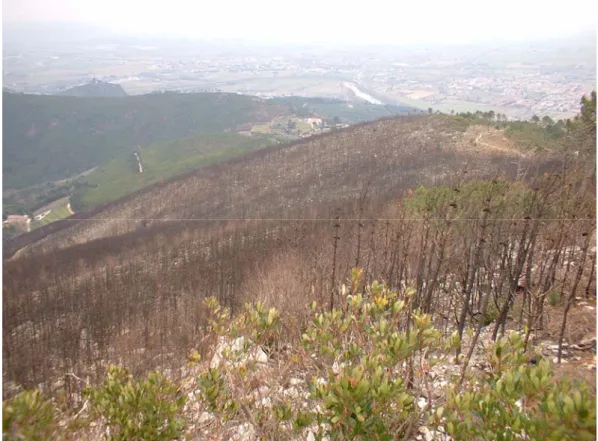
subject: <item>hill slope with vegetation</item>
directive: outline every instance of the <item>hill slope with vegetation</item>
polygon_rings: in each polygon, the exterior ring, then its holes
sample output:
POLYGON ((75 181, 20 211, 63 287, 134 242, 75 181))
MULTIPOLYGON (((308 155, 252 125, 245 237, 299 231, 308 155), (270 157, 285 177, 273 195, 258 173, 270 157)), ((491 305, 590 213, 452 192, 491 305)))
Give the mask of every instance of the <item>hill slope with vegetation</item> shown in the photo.
POLYGON ((20 188, 71 177, 108 161, 125 152, 133 152, 135 148, 201 133, 218 133, 250 122, 269 121, 274 117, 288 114, 289 106, 235 94, 213 93, 188 94, 168 93, 121 97, 72 97, 16 94, 3 91, 3 176, 5 188, 20 188))
POLYGON ((41 228, 4 264, 3 324, 5 427, 14 430, 49 431, 53 437, 97 439, 108 431, 113 439, 194 440, 212 438, 252 440, 375 439, 481 440, 486 439, 574 440, 595 438, 596 263, 595 112, 588 112, 589 104, 556 148, 538 152, 510 142, 504 131, 472 119, 439 115, 402 117, 359 125, 285 145, 272 146, 151 186, 108 205, 41 228), (36 387, 56 400, 51 404, 36 393, 17 394, 20 389, 36 387), (51 423, 58 412, 62 424, 51 423), (127 367, 132 375, 110 364, 127 367))
MULTIPOLYGON (((67 244, 80 243, 113 235, 116 227, 121 235, 162 225, 149 221, 143 225, 129 222, 114 224, 103 219, 253 219, 291 217, 310 217, 309 210, 328 210, 327 218, 335 205, 342 205, 358 197, 366 183, 370 182, 369 194, 373 197, 396 197, 400 191, 426 184, 443 182, 456 176, 457 171, 466 167, 470 176, 489 176, 504 170, 509 174, 516 173, 511 165, 514 160, 533 172, 543 163, 532 157, 522 157, 517 150, 505 151, 479 148, 474 145, 477 132, 447 116, 413 116, 386 120, 350 127, 338 132, 313 137, 283 145, 269 147, 230 162, 204 168, 186 177, 154 185, 98 211, 94 216, 82 214, 86 221, 79 223, 75 218, 60 224, 71 226, 58 236, 68 238, 67 244)), ((61 241, 56 238, 45 242, 62 247, 61 241)))
MULTIPOLYGON (((107 202, 140 188, 140 185, 127 186, 110 197, 92 198, 89 202, 79 205, 86 181, 80 177, 91 172, 96 167, 113 167, 131 157, 135 150, 203 133, 218 133, 254 127, 253 134, 257 134, 257 127, 269 127, 275 121, 298 120, 303 132, 314 127, 301 119, 318 115, 324 120, 318 131, 333 130, 339 126, 410 112, 408 108, 347 103, 327 99, 292 97, 263 101, 245 96, 221 94, 189 94, 161 93, 138 97, 127 97, 115 91, 121 87, 95 80, 88 84, 61 93, 72 97, 24 95, 4 90, 5 106, 5 132, 3 213, 5 220, 8 215, 28 215, 57 199, 70 195, 74 186, 78 186, 73 206, 80 209, 101 202, 107 202)), ((166 173, 156 178, 165 179, 173 177, 174 169, 166 173)), ((113 176, 118 180, 127 180, 128 168, 123 175, 113 176)), ((180 172, 190 171, 188 166, 181 165, 180 172)))

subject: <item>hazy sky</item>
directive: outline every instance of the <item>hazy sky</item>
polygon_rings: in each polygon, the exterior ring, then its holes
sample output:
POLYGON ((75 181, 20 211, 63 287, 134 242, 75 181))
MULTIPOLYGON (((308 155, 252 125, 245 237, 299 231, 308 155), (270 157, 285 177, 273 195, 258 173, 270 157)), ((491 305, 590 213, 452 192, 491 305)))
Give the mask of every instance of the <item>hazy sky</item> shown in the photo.
POLYGON ((3 0, 3 23, 28 22, 70 22, 96 25, 114 31, 130 34, 146 34, 209 38, 236 38, 283 43, 288 42, 307 43, 320 42, 354 44, 358 43, 409 44, 500 42, 522 41, 564 37, 596 28, 596 0, 549 1, 545 0, 502 0, 492 1, 470 0, 396 0, 392 1, 310 0, 290 1, 268 0, 3 0))

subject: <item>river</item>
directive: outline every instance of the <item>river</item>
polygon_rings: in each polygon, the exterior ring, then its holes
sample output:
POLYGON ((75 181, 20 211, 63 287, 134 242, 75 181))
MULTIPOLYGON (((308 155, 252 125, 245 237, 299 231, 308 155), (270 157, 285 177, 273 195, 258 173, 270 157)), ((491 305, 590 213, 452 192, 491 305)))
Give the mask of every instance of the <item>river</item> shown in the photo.
POLYGON ((354 92, 356 96, 372 104, 375 104, 380 105, 384 104, 383 102, 360 90, 354 83, 347 82, 343 82, 344 86, 350 89, 354 92))

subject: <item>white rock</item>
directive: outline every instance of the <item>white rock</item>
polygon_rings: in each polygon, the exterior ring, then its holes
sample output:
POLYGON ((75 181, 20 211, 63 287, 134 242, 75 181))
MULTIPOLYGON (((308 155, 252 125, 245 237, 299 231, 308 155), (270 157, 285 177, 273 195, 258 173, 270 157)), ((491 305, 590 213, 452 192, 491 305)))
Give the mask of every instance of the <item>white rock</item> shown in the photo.
POLYGON ((214 415, 208 412, 205 412, 205 411, 201 413, 198 420, 198 423, 202 424, 211 421, 214 417, 214 415))
POLYGON ((290 387, 290 388, 283 390, 283 396, 286 396, 291 398, 295 398, 299 397, 299 393, 297 389, 294 387, 290 387))
POLYGON ((270 394, 270 389, 268 386, 264 385, 260 387, 257 389, 257 393, 262 396, 270 394))
POLYGON ((235 441, 252 441, 257 440, 256 431, 252 424, 248 423, 243 424, 235 428, 235 432, 232 434, 231 439, 235 441))
POLYGON ((417 406, 421 409, 425 408, 428 402, 426 398, 422 397, 419 397, 417 400, 417 406))
POLYGON ((292 386, 296 386, 304 383, 304 381, 300 379, 296 378, 292 378, 289 380, 289 384, 292 386))
POLYGON ((344 363, 339 363, 335 361, 333 364, 332 369, 334 373, 334 374, 338 375, 339 374, 344 371, 343 370, 345 365, 344 363))
POLYGON ((421 426, 418 430, 419 433, 423 434, 423 437, 421 438, 418 437, 418 439, 423 439, 426 441, 433 441, 434 439, 434 432, 430 431, 427 427, 423 426, 421 426))
MULTIPOLYGON (((237 352, 243 350, 245 342, 245 338, 243 337, 239 337, 233 341, 232 344, 229 344, 229 350, 237 352)), ((222 343, 226 344, 226 340, 222 343)))
POLYGON ((268 360, 268 356, 261 348, 256 346, 249 351, 249 359, 256 362, 260 364, 267 364, 268 360))
POLYGON ((238 361, 232 364, 235 366, 242 365, 251 361, 262 364, 266 364, 268 361, 268 356, 260 347, 256 346, 251 347, 247 352, 247 354, 243 354, 246 342, 244 337, 240 337, 231 342, 222 337, 221 338, 210 363, 210 368, 214 369, 219 367, 222 362, 228 357, 238 361))

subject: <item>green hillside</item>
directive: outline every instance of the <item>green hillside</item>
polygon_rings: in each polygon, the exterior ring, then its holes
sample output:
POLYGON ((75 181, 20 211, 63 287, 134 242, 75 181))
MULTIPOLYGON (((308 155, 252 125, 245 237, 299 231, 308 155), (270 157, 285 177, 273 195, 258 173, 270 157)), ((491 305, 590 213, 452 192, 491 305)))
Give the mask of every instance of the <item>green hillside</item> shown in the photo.
POLYGON ((23 188, 72 176, 106 162, 125 152, 132 152, 136 148, 202 133, 217 133, 251 122, 268 121, 275 117, 289 113, 289 105, 236 94, 214 93, 183 94, 175 93, 166 93, 121 97, 75 97, 17 94, 3 91, 3 175, 4 188, 23 188))
POLYGON ((100 167, 77 183, 71 201, 74 211, 85 210, 97 205, 115 200, 153 183, 192 171, 198 168, 226 160, 277 142, 275 137, 267 135, 244 136, 234 133, 223 133, 219 134, 208 134, 162 143, 155 144, 140 150, 143 173, 140 173, 138 163, 134 153, 118 156, 104 166, 100 167))

